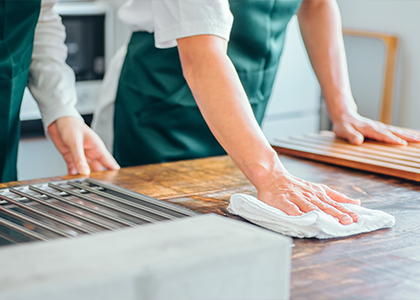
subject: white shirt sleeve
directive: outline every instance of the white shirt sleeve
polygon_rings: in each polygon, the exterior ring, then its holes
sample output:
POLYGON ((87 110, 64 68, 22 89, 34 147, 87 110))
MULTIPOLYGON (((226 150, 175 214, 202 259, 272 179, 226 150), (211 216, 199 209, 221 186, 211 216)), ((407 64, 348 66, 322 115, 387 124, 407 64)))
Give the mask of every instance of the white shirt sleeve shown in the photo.
POLYGON ((153 10, 155 30, 155 43, 157 48, 166 48, 176 45, 176 39, 184 37, 205 34, 210 34, 219 36, 229 41, 230 32, 233 21, 233 17, 230 11, 228 0, 158 0, 153 2, 153 10))
POLYGON ((195 35, 210 34, 219 36, 224 39, 229 40, 231 28, 233 23, 233 16, 230 10, 228 0, 129 0, 120 10, 118 14, 121 21, 125 23, 134 31, 146 31, 155 33, 155 46, 158 48, 166 48, 173 47, 177 45, 176 39, 195 35))
POLYGON ((35 31, 34 44, 27 85, 32 94, 39 106, 45 128, 60 117, 68 116, 72 116, 81 118, 75 107, 77 100, 75 85, 75 76, 73 70, 65 63, 67 56, 67 48, 64 42, 66 36, 64 27, 58 14, 53 10, 53 6, 58 0, 43 0, 39 19, 35 31))

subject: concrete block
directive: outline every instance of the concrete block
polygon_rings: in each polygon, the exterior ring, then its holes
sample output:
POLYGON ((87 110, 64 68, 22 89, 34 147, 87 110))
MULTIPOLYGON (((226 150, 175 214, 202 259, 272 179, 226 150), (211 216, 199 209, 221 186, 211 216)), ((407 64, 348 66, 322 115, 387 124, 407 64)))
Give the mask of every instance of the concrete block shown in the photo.
POLYGON ((170 299, 289 299, 292 239, 277 234, 246 223, 211 214, 113 231, 71 239, 60 239, 49 242, 38 242, 21 245, 8 246, 0 248, 0 300, 23 300, 74 299, 81 300, 170 299))

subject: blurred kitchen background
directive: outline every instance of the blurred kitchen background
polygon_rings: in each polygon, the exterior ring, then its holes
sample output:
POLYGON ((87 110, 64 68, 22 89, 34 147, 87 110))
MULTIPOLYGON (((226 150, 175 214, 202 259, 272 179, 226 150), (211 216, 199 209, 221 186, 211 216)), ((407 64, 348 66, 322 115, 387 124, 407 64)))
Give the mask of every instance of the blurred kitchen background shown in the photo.
MULTIPOLYGON (((129 39, 130 32, 118 19, 116 15, 118 9, 125 0, 69 1, 62 0, 56 6, 67 29, 67 44, 69 51, 68 63, 76 72, 78 100, 78 109, 89 125, 104 74, 108 63, 115 51, 129 39)), ((398 55, 392 124, 420 130, 420 119, 417 115, 420 111, 420 67, 420 40, 417 31, 417 16, 420 9, 420 1, 391 0, 338 0, 344 28, 384 33, 398 36, 400 42, 398 55)), ((315 132, 321 129, 329 129, 329 123, 319 86, 311 68, 300 34, 296 17, 288 26, 286 46, 263 125, 263 130, 269 140, 299 134, 315 132)), ((384 43, 378 39, 345 35, 345 44, 353 93, 361 114, 374 119, 378 119, 382 95, 386 50, 384 43)), ((26 91, 21 111, 22 129, 18 158, 18 180, 25 180, 67 174, 67 168, 61 156, 52 143, 45 138, 38 108, 28 91, 26 91)))

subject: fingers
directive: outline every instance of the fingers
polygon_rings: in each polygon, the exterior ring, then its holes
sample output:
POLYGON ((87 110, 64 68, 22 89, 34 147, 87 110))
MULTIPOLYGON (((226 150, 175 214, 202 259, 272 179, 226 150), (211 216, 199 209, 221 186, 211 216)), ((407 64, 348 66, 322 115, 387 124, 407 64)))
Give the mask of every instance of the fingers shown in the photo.
POLYGON ((412 131, 400 129, 392 126, 388 126, 387 129, 394 135, 406 141, 406 142, 415 143, 420 143, 420 134, 412 131))
POLYGON ((269 205, 274 207, 282 211, 291 216, 299 216, 303 214, 302 212, 297 205, 286 199, 285 195, 280 195, 273 201, 268 200, 264 200, 264 197, 259 197, 259 199, 263 201, 269 205))
POLYGON ((91 171, 94 172, 103 171, 107 169, 98 161, 90 161, 89 164, 91 171))
POLYGON ((90 174, 89 163, 93 171, 102 171, 107 169, 112 170, 116 170, 120 169, 119 165, 108 151, 102 141, 97 134, 80 120, 73 117, 63 117, 58 119, 48 127, 49 132, 52 139, 57 148, 63 156, 67 164, 69 174, 74 175, 78 173, 84 175, 90 174))
POLYGON ((357 222, 358 218, 357 214, 341 206, 337 203, 330 199, 325 195, 314 195, 310 193, 304 193, 300 194, 295 192, 291 192, 287 197, 284 195, 280 195, 277 200, 273 203, 265 202, 268 204, 277 208, 281 210, 287 214, 293 216, 299 216, 305 213, 315 210, 321 210, 327 214, 332 216, 337 219, 341 224, 346 225, 352 224, 353 222, 357 222))
POLYGON ((329 197, 324 197, 324 199, 322 199, 322 205, 324 205, 329 208, 333 208, 337 211, 334 213, 337 213, 338 217, 341 221, 348 222, 348 220, 347 216, 351 217, 352 222, 357 222, 358 218, 359 218, 358 214, 344 207, 329 197))
POLYGON ((341 121, 337 121, 334 125, 334 131, 337 136, 347 140, 352 144, 359 145, 363 143, 364 138, 367 138, 395 145, 407 145, 407 142, 420 143, 420 133, 399 128, 368 119, 358 115, 356 116, 346 116, 341 121))
MULTIPOLYGON (((363 143, 364 137, 372 139, 378 141, 391 144, 397 145, 401 145, 405 146, 408 144, 405 140, 394 134, 390 131, 380 127, 366 125, 358 131, 351 126, 347 124, 346 126, 346 135, 344 136, 351 144, 360 145, 363 143)), ((343 133, 342 135, 339 137, 343 137, 343 133)))
POLYGON ((89 164, 91 168, 91 170, 95 172, 99 171, 110 170, 118 170, 121 168, 120 167, 113 157, 110 155, 108 156, 104 154, 98 160, 90 161, 89 164))
POLYGON ((52 140, 59 151, 63 156, 67 164, 68 171, 70 175, 74 175, 78 173, 85 175, 89 175, 90 170, 85 157, 84 150, 83 129, 84 123, 76 117, 63 117, 58 119, 49 126, 48 129, 52 140))
POLYGON ((63 157, 67 165, 68 173, 70 175, 77 175, 77 171, 74 165, 72 156, 70 152, 68 152, 63 154, 63 157))
POLYGON ((101 151, 103 154, 100 158, 99 160, 102 166, 103 166, 109 170, 119 170, 120 168, 120 167, 114 158, 107 150, 104 144, 102 143, 101 151))
POLYGON ((77 172, 76 166, 75 168, 73 161, 67 162, 66 160, 67 164, 68 174, 71 175, 75 175, 79 174, 77 172))
POLYGON ((69 149, 72 156, 74 165, 78 173, 82 175, 89 175, 90 173, 90 169, 85 156, 84 145, 83 136, 75 136, 72 142, 68 144, 69 149))
POLYGON ((328 187, 324 185, 320 185, 325 191, 328 198, 325 198, 324 201, 335 208, 344 213, 349 215, 353 220, 356 223, 359 217, 358 214, 355 213, 340 205, 338 204, 341 203, 347 203, 356 205, 360 206, 361 205, 361 201, 357 199, 353 199, 348 197, 343 194, 333 190, 328 187))
POLYGON ((68 164, 67 166, 68 170, 68 174, 71 175, 76 175, 78 174, 76 168, 75 169, 74 164, 70 163, 72 164, 68 164))
POLYGON ((363 142, 365 137, 375 140, 387 143, 397 145, 407 145, 407 142, 403 139, 394 134, 390 131, 380 127, 381 126, 375 126, 367 125, 361 126, 361 128, 357 130, 350 124, 345 124, 341 130, 336 130, 335 132, 337 136, 345 139, 349 141, 349 143, 356 145, 361 145, 363 142))
POLYGON ((328 203, 325 199, 323 201, 319 200, 314 200, 314 204, 321 210, 326 213, 338 219, 340 223, 344 225, 348 225, 354 222, 357 222, 358 217, 357 214, 345 209, 342 207, 338 205, 335 208, 332 204, 332 202, 328 203))
POLYGON ((297 216, 307 213, 314 210, 320 210, 329 215, 337 219, 342 225, 348 225, 358 221, 358 214, 340 205, 340 203, 348 203, 360 205, 360 201, 349 198, 322 185, 310 184, 309 183, 310 189, 298 190, 291 191, 287 193, 279 195, 272 201, 266 201, 262 198, 259 199, 277 208, 288 214, 288 215, 297 216))
POLYGON ((336 135, 347 140, 352 144, 356 145, 360 145, 362 144, 364 140, 364 136, 359 132, 353 128, 350 124, 345 124, 341 130, 337 130, 336 135))
POLYGON ((340 223, 344 225, 348 225, 358 220, 358 215, 343 207, 336 203, 332 200, 326 195, 321 194, 317 194, 303 193, 302 196, 304 196, 306 199, 299 197, 295 199, 296 203, 300 209, 306 213, 313 210, 320 210, 338 219, 340 223))
POLYGON ((85 147, 86 157, 88 157, 89 163, 91 167, 92 171, 102 171, 107 169, 110 170, 119 170, 120 167, 112 155, 110 154, 102 140, 90 129, 85 132, 85 147))
POLYGON ((341 203, 348 203, 360 206, 361 205, 361 201, 357 199, 353 199, 348 197, 343 194, 333 190, 326 186, 323 186, 328 196, 334 201, 341 203))
POLYGON ((296 216, 315 210, 319 210, 337 219, 342 225, 348 225, 358 221, 359 217, 358 214, 339 203, 347 203, 360 205, 360 201, 352 199, 321 184, 310 183, 288 174, 277 177, 274 181, 268 181, 268 184, 257 188, 258 192, 258 198, 268 204, 281 210, 289 215, 296 216))
POLYGON ((366 137, 379 141, 391 144, 397 145, 401 145, 406 146, 407 142, 399 137, 395 135, 390 131, 385 129, 379 128, 381 129, 367 128, 364 133, 365 137, 366 137))

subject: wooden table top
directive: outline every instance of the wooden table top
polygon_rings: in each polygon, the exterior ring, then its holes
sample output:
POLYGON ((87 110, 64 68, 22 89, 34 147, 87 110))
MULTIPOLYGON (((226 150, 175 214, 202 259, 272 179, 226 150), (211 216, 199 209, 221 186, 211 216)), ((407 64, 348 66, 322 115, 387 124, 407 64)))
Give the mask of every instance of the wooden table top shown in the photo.
MULTIPOLYGON (((281 156, 282 162, 292 174, 309 181, 323 183, 351 197, 360 199, 364 207, 382 210, 395 216, 397 224, 391 229, 386 229, 350 237, 326 240, 308 239, 294 239, 291 285, 291 299, 420 299, 420 185, 416 182, 294 158, 281 156)), ((203 213, 211 212, 239 219, 226 211, 230 195, 238 192, 256 195, 256 190, 227 156, 127 168, 121 170, 92 173, 90 177, 98 179, 203 213)), ((31 183, 74 178, 78 176, 66 176, 26 182, 14 182, 6 184, 0 184, 0 188, 31 183)))

